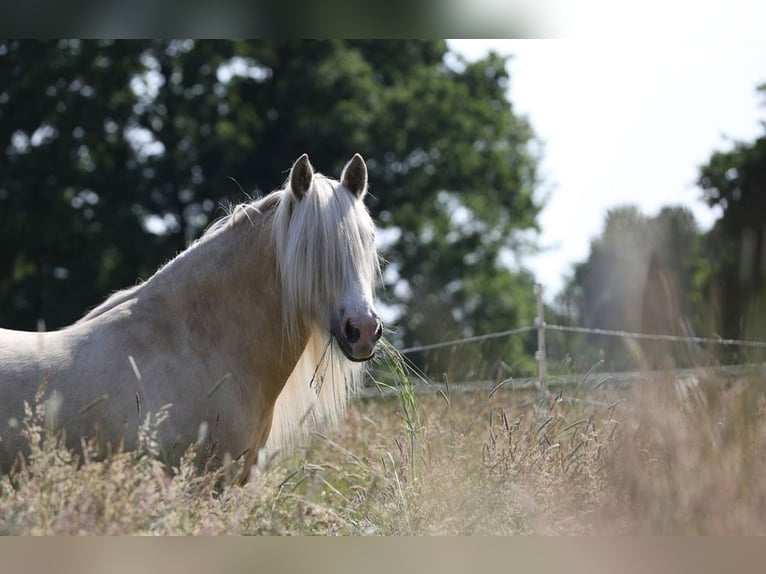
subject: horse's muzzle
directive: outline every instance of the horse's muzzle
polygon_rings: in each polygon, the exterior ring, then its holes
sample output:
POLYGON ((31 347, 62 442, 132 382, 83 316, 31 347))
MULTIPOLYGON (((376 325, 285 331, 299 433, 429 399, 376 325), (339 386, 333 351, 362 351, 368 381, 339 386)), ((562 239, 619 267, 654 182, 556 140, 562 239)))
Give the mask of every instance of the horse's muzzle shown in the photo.
POLYGON ((350 360, 356 362, 363 362, 372 359, 375 354, 375 347, 382 334, 382 324, 377 315, 369 313, 346 316, 336 325, 332 326, 331 331, 344 355, 350 360))

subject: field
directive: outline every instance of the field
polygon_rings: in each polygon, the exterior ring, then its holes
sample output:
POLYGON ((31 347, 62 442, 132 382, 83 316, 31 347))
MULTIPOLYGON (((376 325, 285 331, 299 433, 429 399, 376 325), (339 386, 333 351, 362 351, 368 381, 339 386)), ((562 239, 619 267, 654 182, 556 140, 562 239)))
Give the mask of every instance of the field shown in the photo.
POLYGON ((191 453, 171 477, 156 460, 152 421, 145 427, 143 453, 118 453, 104 461, 88 461, 82 466, 43 432, 41 418, 30 411, 27 423, 33 453, 25 470, 11 481, 5 476, 0 484, 0 534, 296 534, 337 535, 544 534, 766 534, 766 404, 761 380, 690 379, 681 385, 670 376, 621 388, 573 386, 554 390, 541 410, 533 393, 520 391, 412 394, 409 388, 385 398, 359 399, 352 404, 342 427, 316 433, 292 454, 264 462, 246 487, 233 484, 233 467, 198 474, 191 453))

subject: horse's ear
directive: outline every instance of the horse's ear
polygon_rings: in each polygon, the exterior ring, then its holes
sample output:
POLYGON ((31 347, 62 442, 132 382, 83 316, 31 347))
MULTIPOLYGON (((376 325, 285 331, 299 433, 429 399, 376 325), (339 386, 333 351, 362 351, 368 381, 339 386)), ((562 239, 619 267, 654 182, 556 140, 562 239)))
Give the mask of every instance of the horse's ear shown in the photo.
POLYGON ((307 154, 305 153, 296 160, 291 169, 289 180, 291 189, 298 199, 302 199, 311 187, 314 175, 314 171, 311 165, 307 154))
POLYGON ((357 152, 346 165, 343 170, 341 177, 341 184, 354 194, 357 198, 362 198, 366 192, 367 186, 367 168, 363 158, 357 152))

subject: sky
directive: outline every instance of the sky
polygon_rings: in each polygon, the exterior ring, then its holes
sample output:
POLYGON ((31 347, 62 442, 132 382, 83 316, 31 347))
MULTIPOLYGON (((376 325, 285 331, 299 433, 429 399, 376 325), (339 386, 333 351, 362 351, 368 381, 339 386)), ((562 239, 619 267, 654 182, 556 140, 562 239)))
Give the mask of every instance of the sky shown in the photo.
POLYGON ((729 38, 724 42, 702 37, 682 40, 653 40, 641 39, 601 41, 575 40, 450 40, 450 47, 473 61, 492 49, 512 57, 509 64, 511 77, 509 97, 515 112, 526 116, 543 146, 539 198, 547 198, 539 220, 542 231, 538 241, 544 252, 524 260, 544 289, 545 299, 549 301, 559 292, 573 264, 587 259, 591 240, 600 234, 608 208, 631 203, 652 217, 665 205, 688 205, 703 230, 708 230, 721 213, 708 207, 701 199, 702 192, 695 184, 700 166, 707 162, 714 151, 731 149, 733 140, 751 141, 765 132, 762 124, 766 119, 766 98, 755 89, 766 82, 766 39, 729 38))

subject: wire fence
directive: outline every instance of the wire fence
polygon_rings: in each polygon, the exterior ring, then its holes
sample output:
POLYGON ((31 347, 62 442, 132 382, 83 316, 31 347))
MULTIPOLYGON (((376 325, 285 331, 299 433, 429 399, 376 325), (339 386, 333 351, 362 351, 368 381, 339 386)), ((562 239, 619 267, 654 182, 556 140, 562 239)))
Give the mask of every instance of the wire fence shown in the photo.
MULTIPOLYGON (((738 346, 756 348, 766 348, 766 342, 746 340, 701 337, 691 336, 693 337, 614 330, 550 324, 543 325, 544 330, 610 336, 625 338, 643 339, 673 342, 681 342, 703 344, 715 344, 727 346, 738 346)), ((405 355, 417 352, 458 346, 539 330, 538 326, 533 325, 475 336, 461 338, 430 344, 413 346, 399 349, 399 353, 405 355)))
MULTIPOLYGON (((536 331, 538 335, 538 348, 536 354, 538 369, 537 377, 528 377, 521 379, 507 379, 500 384, 507 384, 512 388, 525 388, 536 387, 542 396, 547 394, 548 379, 546 365, 546 331, 553 331, 636 339, 704 345, 716 345, 766 349, 766 342, 760 341, 660 334, 552 324, 547 324, 544 319, 544 307, 542 303, 542 289, 540 285, 535 285, 535 293, 537 300, 537 316, 534 325, 428 344, 417 345, 399 349, 399 353, 406 355, 418 352, 455 347, 536 331)), ((716 373, 734 376, 747 372, 766 373, 766 365, 734 365, 711 367, 716 373)), ((651 373, 632 371, 607 374, 608 379, 614 382, 629 382, 653 377, 651 373)), ((553 378, 554 384, 567 384, 578 381, 583 381, 591 372, 581 374, 559 375, 553 378)), ((497 386, 497 382, 487 381, 475 381, 461 386, 475 389, 491 386, 497 386)), ((692 369, 678 369, 673 371, 679 378, 698 373, 700 368, 692 369)), ((602 383, 606 380, 602 372, 602 383)))
POLYGON ((534 326, 529 326, 481 335, 468 337, 430 344, 407 347, 399 350, 400 353, 404 355, 421 351, 432 350, 479 342, 492 339, 501 338, 517 334, 528 332, 538 328, 534 326))
POLYGON ((645 339, 672 342, 680 342, 706 344, 715 344, 727 346, 738 346, 747 347, 766 348, 766 342, 731 339, 698 337, 678 336, 662 334, 651 334, 645 333, 582 327, 557 325, 545 325, 545 329, 566 332, 593 334, 619 337, 626 338, 645 339))

